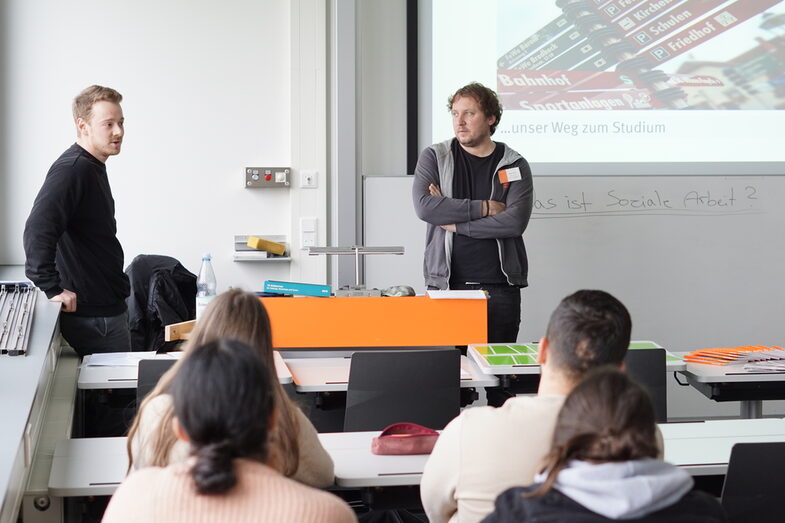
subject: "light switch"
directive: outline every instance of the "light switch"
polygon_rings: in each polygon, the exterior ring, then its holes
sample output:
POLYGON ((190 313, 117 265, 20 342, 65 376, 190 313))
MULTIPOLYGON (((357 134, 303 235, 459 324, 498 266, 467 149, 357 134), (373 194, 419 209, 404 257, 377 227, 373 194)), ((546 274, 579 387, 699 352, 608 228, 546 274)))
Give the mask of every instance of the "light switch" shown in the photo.
POLYGON ((300 228, 301 248, 310 247, 315 247, 317 243, 317 218, 313 217, 300 217, 300 228))

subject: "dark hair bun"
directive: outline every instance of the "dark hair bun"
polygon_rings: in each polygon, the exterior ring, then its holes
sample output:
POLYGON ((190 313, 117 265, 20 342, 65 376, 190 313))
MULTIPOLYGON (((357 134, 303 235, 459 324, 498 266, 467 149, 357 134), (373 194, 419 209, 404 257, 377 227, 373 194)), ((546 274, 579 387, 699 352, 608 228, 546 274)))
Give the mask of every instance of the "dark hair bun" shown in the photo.
POLYGON ((200 447, 195 454, 196 462, 191 472, 198 492, 202 494, 216 494, 225 492, 233 487, 236 482, 236 476, 233 465, 233 455, 231 442, 223 442, 213 443, 200 447))
POLYGON ((171 390, 175 414, 182 429, 188 437, 192 454, 195 458, 192 475, 197 491, 203 494, 219 494, 232 488, 237 480, 233 459, 244 458, 265 461, 269 422, 273 413, 272 375, 254 349, 238 341, 227 339, 221 339, 195 348, 187 355, 173 380, 171 390))

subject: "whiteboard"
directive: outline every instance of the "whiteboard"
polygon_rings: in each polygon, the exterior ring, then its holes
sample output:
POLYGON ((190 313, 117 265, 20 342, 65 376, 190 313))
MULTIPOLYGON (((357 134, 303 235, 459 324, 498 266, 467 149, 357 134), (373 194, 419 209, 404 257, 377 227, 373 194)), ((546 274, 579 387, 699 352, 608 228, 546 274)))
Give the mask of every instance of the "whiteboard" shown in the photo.
MULTIPOLYGON (((544 334, 550 314, 562 297, 582 288, 604 289, 618 297, 632 312, 634 339, 652 339, 673 351, 748 344, 785 345, 785 176, 745 177, 678 176, 624 177, 535 177, 535 208, 524 238, 529 257, 529 287, 523 290, 523 311, 519 341, 534 341, 544 334)), ((365 245, 402 245, 407 250, 403 256, 373 256, 366 259, 365 284, 381 288, 396 284, 410 284, 420 293, 424 290, 422 268, 425 226, 415 215, 411 195, 412 176, 388 177, 364 177, 363 228, 365 245)))

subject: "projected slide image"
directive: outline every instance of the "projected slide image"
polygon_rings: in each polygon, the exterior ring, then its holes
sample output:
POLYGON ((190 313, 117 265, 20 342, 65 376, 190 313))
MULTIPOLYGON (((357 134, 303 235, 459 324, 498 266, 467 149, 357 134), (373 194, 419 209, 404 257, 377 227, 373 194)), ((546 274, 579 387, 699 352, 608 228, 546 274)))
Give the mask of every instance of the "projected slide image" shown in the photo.
POLYGON ((498 0, 497 5, 497 39, 496 88, 506 111, 552 111, 686 109, 719 110, 785 110, 785 2, 778 0, 545 0, 534 2, 515 0, 498 0))
POLYGON ((536 174, 643 174, 622 164, 651 164, 650 174, 785 174, 785 150, 782 146, 785 123, 785 0, 432 0, 432 38, 431 127, 433 143, 454 135, 445 101, 458 88, 474 80, 497 90, 505 111, 493 137, 524 155, 530 163, 537 164, 536 174))

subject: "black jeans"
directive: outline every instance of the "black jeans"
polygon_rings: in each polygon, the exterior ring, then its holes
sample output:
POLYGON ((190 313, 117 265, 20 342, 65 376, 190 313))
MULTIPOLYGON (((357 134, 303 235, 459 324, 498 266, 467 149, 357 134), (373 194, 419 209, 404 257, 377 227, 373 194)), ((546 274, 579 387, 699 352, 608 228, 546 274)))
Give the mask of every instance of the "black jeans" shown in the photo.
POLYGON ((459 283, 450 281, 450 289, 459 290, 472 290, 481 289, 486 291, 489 296, 487 305, 488 309, 487 318, 487 343, 493 343, 516 342, 521 319, 521 288, 504 284, 475 284, 459 283))
POLYGON ((127 311, 119 315, 111 317, 95 317, 77 316, 71 313, 60 313, 60 329, 63 336, 69 344, 81 357, 94 353, 119 352, 131 352, 130 341, 130 334, 128 313, 127 311))

